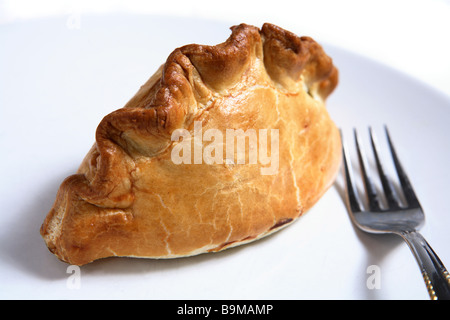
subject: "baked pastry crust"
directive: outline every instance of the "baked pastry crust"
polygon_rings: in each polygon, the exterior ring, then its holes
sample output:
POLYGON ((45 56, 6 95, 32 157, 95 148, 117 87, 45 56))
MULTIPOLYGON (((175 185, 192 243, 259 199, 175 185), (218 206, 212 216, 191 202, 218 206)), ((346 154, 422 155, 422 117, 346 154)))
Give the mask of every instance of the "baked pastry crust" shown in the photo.
POLYGON ((307 211, 333 183, 341 161, 340 134, 325 108, 325 100, 338 84, 338 72, 319 44, 309 37, 299 37, 272 24, 264 24, 262 28, 242 24, 231 28, 232 34, 226 42, 213 46, 192 44, 175 49, 167 60, 124 107, 105 116, 97 128, 95 143, 84 159, 77 173, 65 179, 61 185, 54 204, 39 230, 49 249, 60 259, 71 264, 82 265, 104 257, 117 256, 160 258, 171 258, 217 251, 252 241, 286 226, 307 211), (171 152, 176 144, 171 138, 173 131, 182 128, 192 133, 195 121, 201 121, 204 130, 214 128, 224 131, 228 128, 252 129, 271 128, 279 130, 279 168, 276 174, 263 176, 260 172, 261 164, 175 164, 171 159, 171 152))

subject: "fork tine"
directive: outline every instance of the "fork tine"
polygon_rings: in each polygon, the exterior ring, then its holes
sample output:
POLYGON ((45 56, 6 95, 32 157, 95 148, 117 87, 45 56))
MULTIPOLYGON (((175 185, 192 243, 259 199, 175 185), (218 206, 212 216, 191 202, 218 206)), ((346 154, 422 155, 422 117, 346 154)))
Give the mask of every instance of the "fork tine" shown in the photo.
POLYGON ((391 153, 393 160, 402 189, 404 195, 407 203, 409 207, 420 207, 420 204, 416 196, 408 177, 401 164, 398 157, 393 145, 387 126, 385 126, 385 131, 388 143, 391 153))
POLYGON ((377 146, 375 140, 373 132, 371 127, 369 127, 369 133, 375 159, 380 178, 382 184, 383 190, 385 194, 388 206, 391 209, 400 208, 399 204, 397 200, 396 201, 397 197, 391 182, 386 174, 382 164, 381 163, 377 146))
POLYGON ((343 151, 343 160, 346 180, 347 192, 350 208, 352 213, 358 212, 362 212, 360 205, 357 194, 355 184, 354 186, 352 174, 351 164, 349 160, 348 152, 343 138, 342 131, 340 132, 343 151))
POLYGON ((367 195, 369 207, 371 211, 380 211, 381 209, 379 198, 376 190, 368 173, 368 168, 366 158, 363 150, 361 147, 356 129, 354 129, 354 135, 355 143, 361 168, 362 173, 363 175, 363 179, 367 195))

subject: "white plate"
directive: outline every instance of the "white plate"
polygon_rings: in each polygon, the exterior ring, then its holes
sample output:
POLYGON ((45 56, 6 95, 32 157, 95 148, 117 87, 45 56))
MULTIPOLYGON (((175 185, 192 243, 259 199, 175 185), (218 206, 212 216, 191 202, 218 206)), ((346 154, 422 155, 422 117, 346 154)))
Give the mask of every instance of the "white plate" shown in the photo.
MULTIPOLYGON (((0 228, 0 298, 77 299, 370 299, 428 299, 427 293, 415 260, 406 245, 396 236, 379 236, 363 234, 351 225, 342 197, 342 176, 309 213, 289 227, 263 240, 219 253, 172 260, 150 260, 119 258, 105 259, 81 268, 80 288, 72 288, 68 266, 49 253, 39 234, 39 227, 52 204, 59 185, 66 176, 74 172, 93 142, 96 127, 104 115, 123 106, 139 87, 164 61, 173 48, 189 43, 216 44, 225 40, 229 34, 228 26, 219 23, 159 17, 125 16, 94 17, 84 16, 79 20, 68 21, 64 18, 4 26, 0 31, 0 117, 2 221, 0 228), (369 289, 367 268, 372 265, 379 266, 379 289, 369 289)), ((347 137, 354 126, 364 130, 371 124, 377 132, 382 132, 382 124, 388 125, 400 156, 426 211, 427 221, 422 232, 444 262, 450 265, 450 236, 448 229, 450 218, 445 202, 450 190, 448 184, 450 178, 448 141, 449 99, 418 82, 371 61, 343 50, 324 45, 340 70, 341 80, 338 88, 328 101, 328 109, 347 137)))

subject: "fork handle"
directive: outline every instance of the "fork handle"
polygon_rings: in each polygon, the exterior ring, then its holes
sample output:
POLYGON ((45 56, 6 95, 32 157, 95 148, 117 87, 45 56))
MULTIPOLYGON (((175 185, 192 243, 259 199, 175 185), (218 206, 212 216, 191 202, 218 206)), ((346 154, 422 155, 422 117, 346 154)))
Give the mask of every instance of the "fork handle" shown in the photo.
POLYGON ((410 232, 403 232, 399 234, 406 242, 415 256, 420 268, 429 294, 432 300, 450 300, 450 275, 437 255, 422 235, 416 231, 412 231, 410 232))

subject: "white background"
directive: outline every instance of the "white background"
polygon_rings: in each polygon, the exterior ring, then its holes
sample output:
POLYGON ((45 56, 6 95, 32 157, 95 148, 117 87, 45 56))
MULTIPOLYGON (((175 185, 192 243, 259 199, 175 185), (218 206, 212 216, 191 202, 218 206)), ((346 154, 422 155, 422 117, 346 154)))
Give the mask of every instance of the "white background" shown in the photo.
POLYGON ((373 58, 409 74, 425 82, 450 95, 450 43, 449 39, 450 27, 450 0, 386 0, 372 1, 342 0, 338 1, 328 0, 303 1, 268 0, 250 1, 237 0, 221 1, 202 0, 192 1, 175 0, 169 1, 107 1, 92 1, 88 0, 70 1, 46 0, 42 1, 24 0, 2 0, 0 4, 0 20, 2 24, 52 16, 69 16, 73 14, 110 13, 156 14, 209 19, 227 22, 231 25, 243 22, 259 26, 266 22, 277 24, 288 30, 295 30, 301 35, 308 35, 320 41, 324 41, 373 58))
MULTIPOLYGON (((342 83, 331 99, 330 111, 342 122, 359 119, 381 124, 392 111, 390 123, 402 153, 413 155, 402 159, 413 174, 412 179, 430 217, 422 232, 448 265, 450 261, 448 218, 445 198, 450 191, 448 184, 450 176, 447 128, 450 93, 450 1, 243 1, 16 1, 0 1, 0 124, 2 219, 0 226, 0 298, 7 298, 232 298, 290 298, 427 299, 419 271, 408 248, 397 239, 382 240, 360 235, 351 226, 335 188, 301 222, 250 248, 174 261, 103 261, 82 268, 81 290, 70 290, 66 285, 66 265, 57 261, 46 249, 38 230, 62 179, 74 171, 91 145, 96 125, 105 114, 122 106, 162 61, 174 46, 172 40, 163 38, 178 30, 180 45, 203 39, 217 43, 224 41, 229 32, 220 28, 244 22, 258 26, 270 22, 301 35, 311 36, 318 42, 358 54, 350 57, 339 50, 334 50, 336 61, 343 68, 342 83), (170 31, 154 29, 148 31, 149 37, 162 42, 143 46, 128 33, 145 21, 145 15, 178 17, 170 31), (365 268, 371 264, 381 265, 383 274, 382 291, 367 291, 365 268), (182 22, 211 20, 211 30, 199 30, 198 25, 182 26, 182 22), (91 15, 130 15, 115 26, 115 19, 93 19, 91 15), (104 21, 125 45, 115 43, 115 37, 97 26, 104 21), (355 111, 355 103, 367 105, 357 109, 353 118, 347 111, 355 111), (379 62, 372 65, 360 59, 358 55, 379 62), (164 46, 158 50, 150 51, 151 45, 164 46), (196 30, 197 34, 184 34, 185 30, 196 30), (397 70, 407 77, 391 73, 391 69, 397 70), (133 26, 132 14, 140 16, 133 26), (122 30, 126 21, 131 27, 122 30), (145 52, 136 52, 135 48, 143 48, 145 52), (380 88, 374 87, 366 83, 376 83, 380 88), (35 33, 31 26, 39 26, 35 33)), ((139 35, 146 35, 147 30, 140 30, 139 35)))

